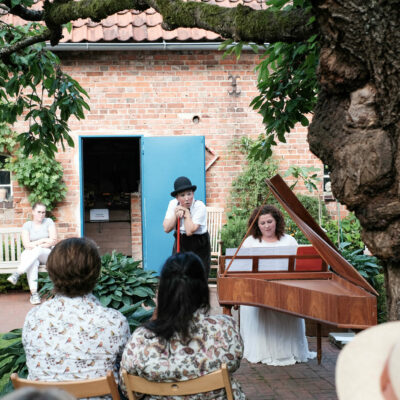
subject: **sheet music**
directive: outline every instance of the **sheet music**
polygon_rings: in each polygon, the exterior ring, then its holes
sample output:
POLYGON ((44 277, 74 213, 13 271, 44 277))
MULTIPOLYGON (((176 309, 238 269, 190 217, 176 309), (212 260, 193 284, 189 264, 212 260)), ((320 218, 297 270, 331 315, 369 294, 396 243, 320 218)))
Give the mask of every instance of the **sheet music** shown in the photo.
MULTIPOLYGON (((269 247, 263 247, 241 248, 237 255, 243 256, 270 255, 296 255, 297 251, 297 246, 271 246, 269 247)), ((288 269, 289 259, 282 258, 284 259, 259 259, 259 271, 287 271, 288 269)), ((235 259, 229 269, 229 271, 252 271, 252 258, 247 259, 235 259)), ((237 249, 235 248, 226 248, 226 255, 234 255, 237 249)), ((225 259, 225 267, 227 267, 231 261, 231 259, 225 259)))

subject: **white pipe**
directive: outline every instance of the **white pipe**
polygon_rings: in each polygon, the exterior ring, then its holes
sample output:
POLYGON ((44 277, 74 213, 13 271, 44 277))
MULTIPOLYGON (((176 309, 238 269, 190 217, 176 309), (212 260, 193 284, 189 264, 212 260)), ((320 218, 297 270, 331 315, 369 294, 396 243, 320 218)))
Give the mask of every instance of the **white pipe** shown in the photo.
MULTIPOLYGON (((79 43, 60 43, 56 46, 51 46, 46 43, 46 48, 52 51, 144 51, 148 50, 152 51, 167 50, 171 51, 196 50, 218 50, 220 45, 224 42, 200 42, 188 43, 167 42, 163 40, 163 42, 141 43, 89 43, 85 42, 79 43)), ((243 46, 243 50, 247 51, 252 50, 250 46, 243 46)), ((262 45, 258 48, 262 49, 262 45)))

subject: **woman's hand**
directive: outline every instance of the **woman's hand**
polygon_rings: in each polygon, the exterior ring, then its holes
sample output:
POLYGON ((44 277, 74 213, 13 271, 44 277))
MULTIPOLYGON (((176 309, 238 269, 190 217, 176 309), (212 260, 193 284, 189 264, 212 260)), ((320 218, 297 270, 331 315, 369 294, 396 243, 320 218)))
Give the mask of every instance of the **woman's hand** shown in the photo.
POLYGON ((190 211, 186 208, 182 206, 178 205, 175 209, 175 214, 177 218, 179 218, 186 217, 188 212, 190 211))

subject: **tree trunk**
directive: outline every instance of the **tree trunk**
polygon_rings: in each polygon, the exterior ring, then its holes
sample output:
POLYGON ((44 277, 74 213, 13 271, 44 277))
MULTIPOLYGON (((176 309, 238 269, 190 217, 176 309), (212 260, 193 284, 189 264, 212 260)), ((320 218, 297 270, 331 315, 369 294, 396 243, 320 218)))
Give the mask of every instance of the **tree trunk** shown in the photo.
POLYGON ((391 263, 387 262, 385 266, 385 284, 387 292, 387 298, 388 320, 400 320, 400 267, 398 263, 391 263))
POLYGON ((400 123, 400 32, 398 28, 400 20, 400 1, 327 1, 313 1, 314 12, 322 34, 320 63, 318 72, 321 89, 313 120, 309 130, 308 138, 311 151, 327 165, 331 173, 332 190, 337 199, 355 213, 363 228, 363 240, 374 255, 380 258, 385 266, 389 319, 400 319, 400 178, 398 173, 400 164, 399 145, 400 123))

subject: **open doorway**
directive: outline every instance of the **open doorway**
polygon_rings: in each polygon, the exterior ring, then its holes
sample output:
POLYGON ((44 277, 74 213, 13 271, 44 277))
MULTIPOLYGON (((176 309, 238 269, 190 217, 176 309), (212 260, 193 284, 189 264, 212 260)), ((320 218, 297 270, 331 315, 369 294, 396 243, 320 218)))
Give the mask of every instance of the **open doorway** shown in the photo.
POLYGON ((82 141, 84 222, 84 235, 97 243, 101 254, 110 253, 114 250, 132 257, 132 236, 131 227, 133 198, 140 199, 140 137, 84 137, 82 141))

